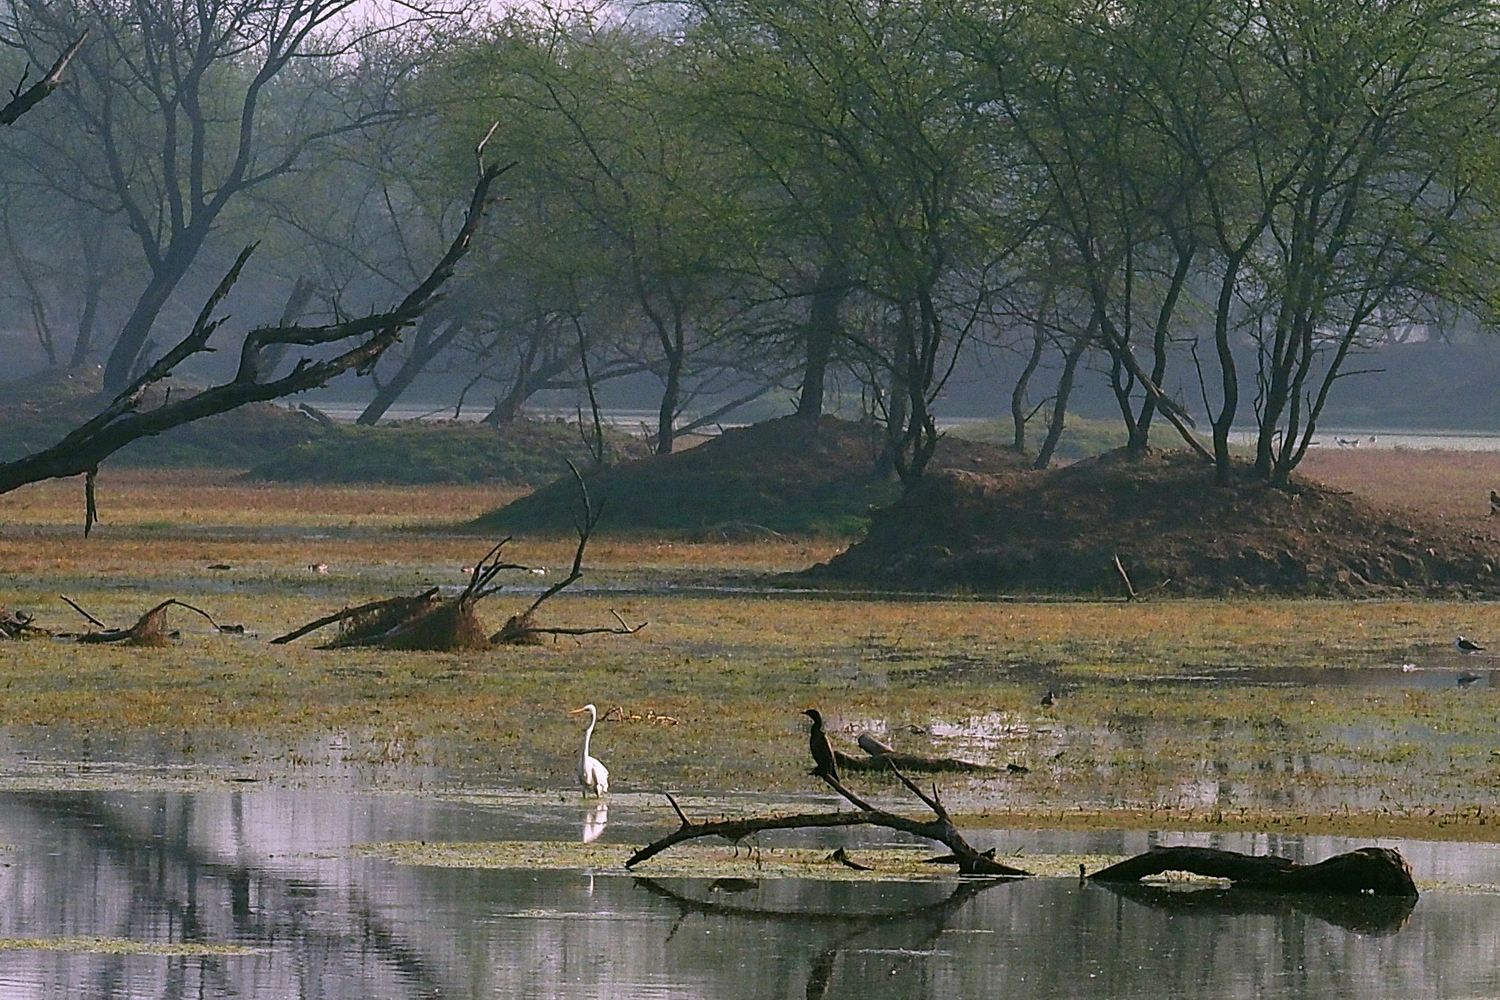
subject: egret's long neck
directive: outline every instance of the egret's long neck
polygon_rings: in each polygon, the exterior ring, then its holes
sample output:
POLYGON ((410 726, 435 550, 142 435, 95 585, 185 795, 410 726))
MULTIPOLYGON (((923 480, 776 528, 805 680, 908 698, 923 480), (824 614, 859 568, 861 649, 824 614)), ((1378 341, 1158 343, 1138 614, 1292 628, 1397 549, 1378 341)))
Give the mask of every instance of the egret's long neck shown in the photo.
POLYGON ((585 732, 581 757, 585 760, 589 757, 590 740, 597 721, 597 717, 595 713, 591 712, 591 721, 585 732))

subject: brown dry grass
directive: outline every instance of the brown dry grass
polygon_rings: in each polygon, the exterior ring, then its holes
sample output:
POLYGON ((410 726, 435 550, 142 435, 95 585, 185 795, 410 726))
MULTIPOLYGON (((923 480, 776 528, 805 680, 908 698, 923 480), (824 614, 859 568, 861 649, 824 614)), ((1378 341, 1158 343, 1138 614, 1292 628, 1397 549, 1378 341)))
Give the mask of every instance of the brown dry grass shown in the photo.
POLYGON ((1433 517, 1484 530, 1495 535, 1500 528, 1489 516, 1488 491, 1500 488, 1500 452, 1339 449, 1312 449, 1299 469, 1307 477, 1365 496, 1380 503, 1413 508, 1433 517))

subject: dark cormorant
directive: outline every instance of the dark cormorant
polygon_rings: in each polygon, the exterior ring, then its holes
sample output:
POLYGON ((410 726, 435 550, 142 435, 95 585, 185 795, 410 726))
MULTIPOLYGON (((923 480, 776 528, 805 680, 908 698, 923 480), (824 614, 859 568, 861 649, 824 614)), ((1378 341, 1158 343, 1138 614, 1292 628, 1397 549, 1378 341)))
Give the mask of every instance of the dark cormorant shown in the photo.
POLYGON ((836 781, 839 776, 832 746, 824 730, 823 720, 817 709, 807 709, 802 713, 812 720, 809 737, 809 748, 815 765, 812 774, 829 777, 836 781))

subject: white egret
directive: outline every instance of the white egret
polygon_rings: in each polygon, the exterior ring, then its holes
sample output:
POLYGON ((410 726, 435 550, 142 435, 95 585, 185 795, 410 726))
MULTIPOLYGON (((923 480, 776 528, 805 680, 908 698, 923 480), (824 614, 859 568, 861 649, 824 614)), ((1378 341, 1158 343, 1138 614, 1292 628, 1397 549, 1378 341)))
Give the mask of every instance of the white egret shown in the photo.
POLYGON ((608 792, 608 770, 599 760, 590 755, 590 740, 597 721, 597 710, 593 704, 587 704, 581 708, 572 711, 568 714, 589 713, 590 721, 584 737, 580 760, 576 773, 585 795, 591 794, 599 798, 608 792))

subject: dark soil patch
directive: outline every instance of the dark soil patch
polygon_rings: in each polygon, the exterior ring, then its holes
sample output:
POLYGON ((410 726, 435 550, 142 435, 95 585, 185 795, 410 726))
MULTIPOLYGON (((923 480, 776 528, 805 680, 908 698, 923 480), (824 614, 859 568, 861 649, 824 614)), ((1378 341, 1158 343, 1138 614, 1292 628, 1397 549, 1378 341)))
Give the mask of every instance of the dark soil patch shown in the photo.
MULTIPOLYGON (((786 417, 728 431, 694 448, 626 463, 586 477, 593 498, 606 504, 600 532, 662 532, 714 539, 730 534, 747 537, 757 527, 785 533, 849 536, 864 530, 871 508, 893 503, 902 490, 893 478, 876 474, 882 432, 873 424, 825 417, 815 422, 786 417)), ((570 533, 579 508, 576 487, 569 476, 478 519, 473 525, 486 531, 570 533)), ((1019 468, 1025 461, 1005 447, 944 437, 933 463, 936 467, 994 471, 1019 468)))
POLYGON ((1321 484, 1300 480, 1287 490, 1269 488, 1237 468, 1233 486, 1214 487, 1209 470, 1189 453, 1156 453, 1136 463, 1115 452, 1056 470, 993 475, 951 470, 928 475, 921 485, 875 515, 866 539, 808 574, 817 578, 852 581, 884 588, 951 591, 1123 594, 1124 585, 1114 561, 1117 555, 1138 592, 1214 595, 1249 593, 1319 596, 1500 594, 1500 543, 1474 531, 1432 521, 1410 511, 1384 507, 1321 484))
MULTIPOLYGON (((326 428, 322 434, 254 467, 249 478, 291 482, 377 482, 407 484, 494 482, 520 486, 545 482, 567 473, 566 461, 582 467, 592 460, 575 423, 521 420, 499 427, 456 421, 410 421, 372 427, 342 426, 326 428)), ((606 431, 606 461, 613 462, 640 456, 648 450, 638 438, 606 431)))

